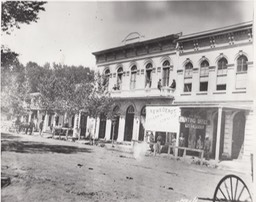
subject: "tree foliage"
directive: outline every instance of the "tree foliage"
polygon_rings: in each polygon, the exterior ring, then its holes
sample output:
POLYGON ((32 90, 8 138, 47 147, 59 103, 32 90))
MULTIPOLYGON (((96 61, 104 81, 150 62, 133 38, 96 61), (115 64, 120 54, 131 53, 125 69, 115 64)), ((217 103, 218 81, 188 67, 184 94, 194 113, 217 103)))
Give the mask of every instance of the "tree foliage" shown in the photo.
POLYGON ((1 20, 2 18, 1 25, 2 31, 8 33, 6 34, 10 34, 10 32, 14 27, 18 29, 20 28, 20 24, 30 24, 31 22, 35 22, 39 19, 38 15, 40 11, 45 11, 44 4, 47 2, 31 1, 4 1, 6 2, 2 2, 2 13, 1 20))

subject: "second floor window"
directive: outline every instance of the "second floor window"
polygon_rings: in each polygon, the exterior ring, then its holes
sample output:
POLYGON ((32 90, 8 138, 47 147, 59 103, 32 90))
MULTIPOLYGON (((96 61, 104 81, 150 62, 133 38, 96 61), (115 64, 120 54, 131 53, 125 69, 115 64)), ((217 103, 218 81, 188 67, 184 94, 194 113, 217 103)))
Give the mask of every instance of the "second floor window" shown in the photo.
POLYGON ((123 69, 121 66, 117 71, 117 89, 120 90, 121 90, 122 84, 123 70, 123 69))
POLYGON ((185 66, 185 73, 184 77, 187 78, 192 78, 193 70, 193 66, 191 62, 188 62, 185 66))
POLYGON ((170 63, 167 59, 163 64, 163 79, 162 77, 163 86, 169 86, 169 82, 170 68, 170 63))
POLYGON ((130 89, 135 89, 136 85, 136 80, 137 68, 134 64, 134 66, 132 66, 131 71, 131 76, 130 79, 131 77, 130 82, 130 89))
POLYGON ((109 85, 109 81, 110 71, 108 68, 106 71, 105 69, 103 81, 103 86, 105 86, 107 88, 109 85))
POLYGON ((145 86, 149 88, 151 88, 152 80, 152 75, 153 65, 150 63, 149 62, 146 66, 146 82, 145 86))
POLYGON ((204 60, 204 62, 203 60, 200 66, 200 77, 208 77, 209 73, 209 65, 208 61, 204 60))
POLYGON ((237 59, 237 73, 246 72, 247 72, 248 66, 247 64, 248 60, 246 56, 243 55, 241 56, 237 59))
POLYGON ((217 75, 226 75, 227 73, 227 65, 228 63, 226 59, 224 58, 223 58, 219 60, 218 63, 218 70, 217 75))

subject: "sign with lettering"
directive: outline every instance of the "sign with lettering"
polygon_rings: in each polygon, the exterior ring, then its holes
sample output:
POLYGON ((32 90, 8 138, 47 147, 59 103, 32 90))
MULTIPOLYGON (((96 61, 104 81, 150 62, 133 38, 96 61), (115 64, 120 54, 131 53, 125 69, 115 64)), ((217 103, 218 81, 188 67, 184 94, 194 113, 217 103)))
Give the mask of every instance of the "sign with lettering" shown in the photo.
POLYGON ((180 116, 179 118, 179 122, 181 123, 185 123, 185 128, 203 129, 204 129, 205 125, 209 124, 208 123, 208 120, 202 119, 198 117, 188 117, 180 116))
POLYGON ((180 109, 179 107, 165 106, 146 106, 146 121, 145 128, 146 130, 164 132, 178 132, 180 124, 179 121, 180 113, 180 109))

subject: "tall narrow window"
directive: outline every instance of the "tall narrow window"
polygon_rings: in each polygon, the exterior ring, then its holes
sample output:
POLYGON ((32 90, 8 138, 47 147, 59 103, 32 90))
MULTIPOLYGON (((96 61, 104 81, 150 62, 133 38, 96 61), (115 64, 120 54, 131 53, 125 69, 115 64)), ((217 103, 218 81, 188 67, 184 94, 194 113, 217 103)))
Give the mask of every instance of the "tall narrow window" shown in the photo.
POLYGON ((227 73, 227 65, 228 63, 226 59, 224 58, 223 58, 219 60, 218 63, 218 71, 217 75, 226 75, 227 73))
POLYGON ((106 69, 104 73, 103 86, 105 86, 107 89, 109 85, 109 81, 110 71, 109 69, 106 69))
POLYGON ((184 74, 185 78, 192 78, 193 68, 193 66, 191 62, 188 62, 185 66, 185 76, 184 74))
POLYGON ((162 77, 163 82, 163 86, 169 86, 169 82, 170 68, 170 63, 167 59, 165 62, 164 60, 163 67, 163 79, 162 77))
POLYGON ((223 58, 219 60, 218 63, 217 81, 217 83, 216 90, 220 90, 222 91, 226 90, 227 86, 226 81, 227 83, 226 75, 227 77, 227 65, 228 63, 226 59, 224 58, 223 58))
POLYGON ((123 69, 121 66, 117 71, 117 89, 120 90, 121 90, 122 84, 123 69))
POLYGON ((146 66, 146 81, 145 86, 149 88, 151 88, 152 80, 152 73, 153 67, 151 63, 148 63, 146 66))
POLYGON ((204 60, 204 62, 203 60, 200 66, 200 77, 208 77, 209 73, 209 65, 208 61, 204 60))
POLYGON ((237 59, 237 73, 247 72, 248 66, 247 64, 248 60, 246 56, 242 55, 237 59))
POLYGON ((134 64, 134 66, 132 66, 131 71, 131 76, 130 79, 131 77, 130 84, 130 89, 135 89, 136 85, 136 80, 137 68, 134 64))
POLYGON ((248 63, 247 65, 248 60, 246 56, 242 55, 237 59, 237 65, 236 82, 236 89, 246 89, 247 85, 248 75, 247 77, 248 63))

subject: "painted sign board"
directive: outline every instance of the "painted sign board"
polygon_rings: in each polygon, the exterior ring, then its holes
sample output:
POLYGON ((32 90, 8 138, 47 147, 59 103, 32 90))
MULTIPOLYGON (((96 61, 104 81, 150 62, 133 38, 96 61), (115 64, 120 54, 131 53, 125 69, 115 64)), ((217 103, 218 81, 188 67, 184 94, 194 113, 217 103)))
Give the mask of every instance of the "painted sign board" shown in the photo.
POLYGON ((146 121, 145 128, 146 130, 164 132, 170 132, 177 133, 179 130, 180 125, 179 121, 180 113, 180 108, 175 106, 176 107, 170 106, 146 106, 146 121))

